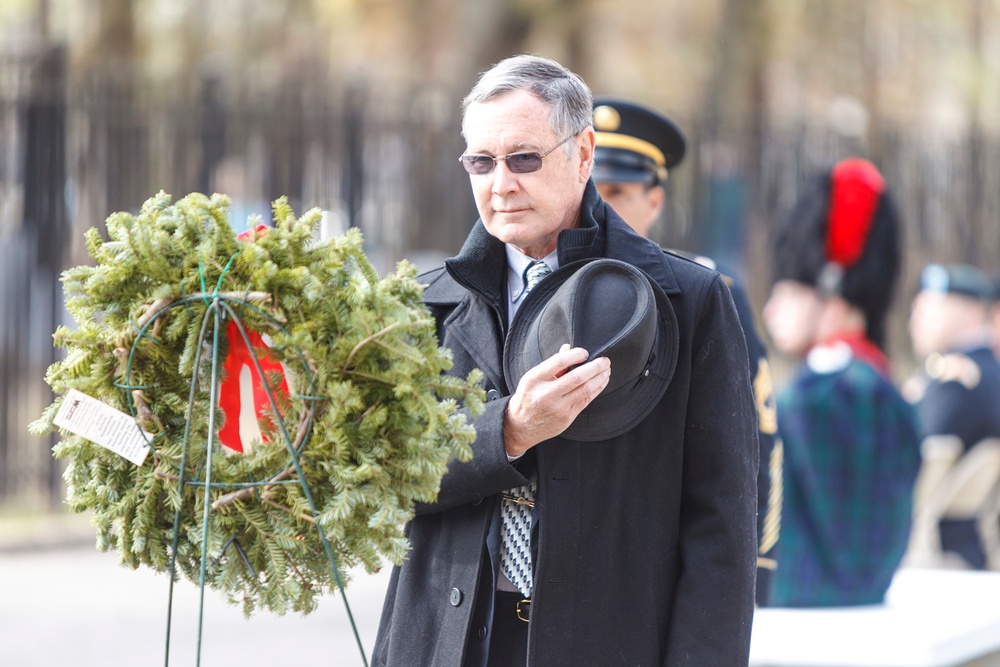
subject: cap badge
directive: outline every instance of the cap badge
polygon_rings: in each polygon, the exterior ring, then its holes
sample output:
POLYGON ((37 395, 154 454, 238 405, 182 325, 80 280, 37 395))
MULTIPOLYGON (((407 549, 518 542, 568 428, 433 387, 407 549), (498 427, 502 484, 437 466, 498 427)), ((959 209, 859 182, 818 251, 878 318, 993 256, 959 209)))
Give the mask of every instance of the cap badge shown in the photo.
POLYGON ((613 106, 603 105, 594 109, 594 125, 596 130, 613 132, 619 128, 621 124, 620 114, 613 106))

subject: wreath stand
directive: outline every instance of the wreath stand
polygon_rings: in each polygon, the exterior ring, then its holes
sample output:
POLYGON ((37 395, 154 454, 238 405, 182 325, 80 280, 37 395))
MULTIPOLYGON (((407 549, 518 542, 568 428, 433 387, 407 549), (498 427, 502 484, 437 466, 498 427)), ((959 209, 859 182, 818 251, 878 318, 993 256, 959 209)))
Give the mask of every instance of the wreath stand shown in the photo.
MULTIPOLYGON (((209 407, 207 448, 203 479, 188 476, 186 467, 190 443, 191 414, 198 385, 198 370, 204 345, 199 345, 194 363, 181 462, 177 477, 178 493, 182 500, 175 514, 170 563, 170 578, 164 658, 164 666, 169 667, 174 584, 177 578, 176 562, 183 504, 183 486, 201 487, 204 498, 203 505, 199 603, 196 657, 196 666, 200 667, 204 612, 204 598, 209 539, 210 513, 212 509, 251 496, 261 488, 280 484, 299 484, 308 504, 335 582, 341 594, 364 667, 369 665, 345 591, 338 565, 324 530, 317 520, 318 512, 300 466, 300 453, 310 434, 316 402, 327 399, 314 395, 313 379, 300 350, 296 351, 310 390, 308 395, 297 393, 293 396, 309 404, 295 438, 291 437, 281 415, 272 389, 237 310, 251 308, 281 329, 281 324, 246 299, 247 295, 220 293, 218 285, 212 294, 205 292, 177 300, 145 316, 129 354, 126 378, 131 376, 131 367, 137 344, 145 337, 155 342, 155 338, 147 332, 156 320, 172 308, 186 307, 193 302, 203 302, 207 308, 202 320, 199 342, 206 343, 211 328, 211 386, 209 407), (212 457, 216 442, 215 411, 218 403, 220 383, 220 334, 227 318, 234 322, 251 355, 255 372, 265 390, 271 410, 290 460, 290 465, 267 480, 221 484, 212 481, 212 457), (233 489, 229 493, 210 503, 211 489, 233 489), (292 470, 297 479, 288 479, 292 470)), ((225 544, 223 552, 233 549, 253 574, 252 568, 234 534, 225 544)), ((120 385, 128 392, 130 412, 134 418, 138 415, 133 392, 145 388, 137 385, 120 385)))
MULTIPOLYGON (((482 372, 451 376, 452 357, 439 344, 413 265, 404 263, 382 280, 364 254, 359 230, 317 243, 318 208, 297 219, 283 197, 273 203, 274 225, 235 235, 229 221, 227 196, 192 193, 175 203, 162 191, 144 203, 138 215, 116 212, 106 219, 107 241, 96 227, 86 233, 87 252, 95 262, 64 271, 65 306, 79 326, 60 326, 52 337, 68 354, 48 368, 46 380, 58 396, 28 428, 39 436, 59 429, 64 438, 52 448, 54 457, 66 460, 67 503, 73 511, 93 510, 99 551, 116 546, 123 565, 171 573, 164 662, 169 665, 175 578, 197 582, 201 592, 197 637, 198 667, 204 628, 204 586, 220 590, 248 616, 257 608, 310 613, 324 593, 344 592, 347 569, 359 563, 372 572, 387 560, 401 564, 409 546, 403 527, 418 502, 434 502, 450 461, 470 461, 476 433, 470 420, 483 410, 482 372), (54 423, 72 389, 124 415, 124 430, 110 431, 108 441, 154 460, 151 465, 54 423), (260 433, 242 435, 255 417, 260 433)), ((368 663, 345 595, 344 602, 365 667, 368 663)), ((78 417, 86 426, 101 427, 100 417, 83 410, 78 417)))

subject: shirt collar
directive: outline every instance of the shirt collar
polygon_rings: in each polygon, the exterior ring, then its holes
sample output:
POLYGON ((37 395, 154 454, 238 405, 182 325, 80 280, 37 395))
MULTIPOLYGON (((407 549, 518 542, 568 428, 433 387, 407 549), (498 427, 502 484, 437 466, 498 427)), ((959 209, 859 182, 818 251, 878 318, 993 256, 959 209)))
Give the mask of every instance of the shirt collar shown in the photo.
MULTIPOLYGON (((509 244, 505 244, 508 269, 507 274, 507 288, 508 324, 512 321, 516 311, 523 299, 524 273, 528 266, 535 260, 521 252, 509 244)), ((559 267, 558 250, 554 250, 542 259, 553 272, 559 267)))

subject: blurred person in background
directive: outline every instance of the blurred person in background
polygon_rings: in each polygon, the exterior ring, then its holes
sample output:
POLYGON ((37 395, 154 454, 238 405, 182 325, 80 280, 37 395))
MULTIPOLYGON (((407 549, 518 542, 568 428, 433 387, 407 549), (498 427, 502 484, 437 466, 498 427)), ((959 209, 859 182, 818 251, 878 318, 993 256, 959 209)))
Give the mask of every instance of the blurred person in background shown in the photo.
MULTIPOLYGON (((650 109, 626 100, 598 97, 594 101, 595 154, 592 175, 600 195, 638 234, 648 238, 651 229, 661 216, 667 197, 665 186, 669 171, 681 163, 686 151, 686 141, 682 132, 672 120, 650 109)), ((777 427, 770 369, 765 348, 758 335, 750 303, 745 290, 710 258, 680 250, 670 250, 721 273, 732 294, 746 340, 750 362, 750 369, 758 415, 758 438, 760 446, 760 463, 757 483, 758 495, 757 515, 758 553, 757 603, 764 606, 770 586, 770 573, 777 567, 776 548, 780 526, 781 486, 781 444, 775 437, 777 427)))
MULTIPOLYGON (((962 264, 947 265, 929 264, 922 270, 919 291, 913 301, 909 323, 909 332, 915 355, 924 362, 918 375, 907 383, 906 395, 916 406, 921 438, 951 434, 960 438, 964 452, 987 438, 1000 438, 1000 364, 993 353, 994 334, 992 316, 996 293, 993 283, 985 273, 974 267, 962 264)), ((986 558, 974 519, 942 519, 938 525, 942 551, 958 554, 971 568, 986 568, 986 558)))
POLYGON ((907 546, 911 523, 913 487, 921 459, 914 412, 894 386, 884 348, 886 316, 898 277, 901 256, 898 213, 881 174, 869 161, 848 158, 813 179, 776 233, 774 241, 774 285, 762 316, 776 350, 803 360, 790 384, 777 394, 778 433, 784 444, 782 539, 780 567, 774 573, 770 604, 779 607, 815 607, 881 604, 907 546))

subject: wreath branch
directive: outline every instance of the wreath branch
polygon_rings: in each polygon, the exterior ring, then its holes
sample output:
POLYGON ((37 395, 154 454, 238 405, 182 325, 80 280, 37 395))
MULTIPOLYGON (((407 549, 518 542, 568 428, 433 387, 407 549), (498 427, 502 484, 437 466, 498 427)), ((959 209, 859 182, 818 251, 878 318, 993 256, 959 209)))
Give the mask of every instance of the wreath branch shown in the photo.
MULTIPOLYGON (((271 302, 272 298, 270 293, 259 291, 240 292, 228 291, 215 293, 195 292, 189 297, 199 299, 221 297, 248 301, 271 302)), ((136 324, 138 329, 142 329, 152 318, 175 302, 179 300, 179 296, 166 296, 155 301, 146 308, 142 316, 137 319, 136 324)))
POLYGON ((370 335, 355 345, 345 361, 343 366, 345 369, 349 367, 356 353, 361 350, 364 346, 380 337, 385 335, 398 328, 407 324, 406 322, 400 321, 392 324, 370 335))
MULTIPOLYGON (((252 497, 255 491, 255 487, 248 487, 221 496, 212 503, 212 509, 216 510, 242 500, 252 497)), ((292 448, 296 452, 298 452, 307 436, 314 412, 314 408, 310 406, 300 422, 292 448)), ((297 471, 294 464, 289 466, 269 479, 262 492, 266 492, 277 482, 284 481, 297 471)))
MULTIPOLYGON (((265 497, 262 497, 261 501, 269 505, 286 512, 292 516, 296 516, 293 509, 270 499, 265 497)), ((297 517, 310 523, 315 524, 316 522, 315 518, 307 514, 300 512, 297 517)))
POLYGON ((170 473, 166 473, 159 470, 155 470, 154 475, 159 478, 177 482, 180 478, 178 475, 170 473))
POLYGON ((147 423, 151 421, 157 425, 159 432, 163 432, 165 428, 161 420, 153 412, 145 399, 144 390, 138 389, 132 391, 133 400, 136 406, 136 417, 140 420, 147 423))

